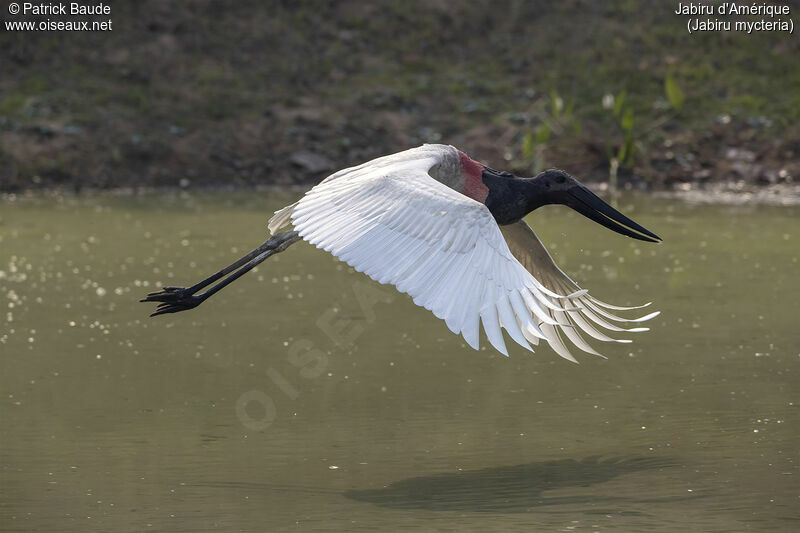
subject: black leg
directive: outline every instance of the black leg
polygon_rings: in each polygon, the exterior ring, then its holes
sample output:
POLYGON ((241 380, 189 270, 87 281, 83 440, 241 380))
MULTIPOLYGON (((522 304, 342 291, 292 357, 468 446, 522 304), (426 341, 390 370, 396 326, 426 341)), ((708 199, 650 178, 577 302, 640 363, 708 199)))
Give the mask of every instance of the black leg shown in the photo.
POLYGON ((235 262, 207 278, 188 288, 178 287, 166 287, 161 291, 148 294, 141 302, 160 302, 156 311, 150 315, 151 317, 191 309, 199 305, 208 298, 249 271, 272 255, 283 251, 301 238, 295 230, 280 233, 270 238, 260 246, 235 262), (203 293, 196 296, 196 292, 223 278, 233 272, 233 274, 219 282, 203 293))

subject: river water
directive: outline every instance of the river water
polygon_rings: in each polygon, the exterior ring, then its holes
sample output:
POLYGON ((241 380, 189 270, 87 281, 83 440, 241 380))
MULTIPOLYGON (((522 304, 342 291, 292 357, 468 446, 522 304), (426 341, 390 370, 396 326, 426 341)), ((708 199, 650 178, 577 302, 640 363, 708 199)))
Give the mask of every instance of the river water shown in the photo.
POLYGON ((659 246, 623 238, 564 208, 547 207, 527 219, 564 269, 599 299, 623 305, 650 301, 663 313, 628 345, 596 345, 609 359, 579 353, 580 365, 567 362, 542 345, 533 355, 514 345, 509 359, 488 348, 473 352, 440 321, 388 286, 381 286, 303 242, 274 257, 194 311, 148 319, 153 306, 136 300, 163 285, 190 285, 264 241, 268 214, 293 198, 260 193, 164 194, 116 196, 6 198, 0 205, 0 521, 1 531, 357 531, 361 530, 458 531, 683 531, 800 530, 800 275, 800 211, 797 207, 699 206, 651 197, 624 198, 619 208, 665 239, 659 246))

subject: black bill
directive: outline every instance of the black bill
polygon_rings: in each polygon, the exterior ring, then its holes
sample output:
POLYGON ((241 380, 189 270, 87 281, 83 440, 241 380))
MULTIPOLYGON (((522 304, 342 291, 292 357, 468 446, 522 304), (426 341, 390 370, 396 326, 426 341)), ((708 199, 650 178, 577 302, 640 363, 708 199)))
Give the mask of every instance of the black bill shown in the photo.
POLYGON ((661 238, 627 217, 608 204, 584 186, 580 185, 567 190, 572 200, 568 205, 585 216, 606 227, 618 233, 640 240, 650 242, 662 242, 661 238))

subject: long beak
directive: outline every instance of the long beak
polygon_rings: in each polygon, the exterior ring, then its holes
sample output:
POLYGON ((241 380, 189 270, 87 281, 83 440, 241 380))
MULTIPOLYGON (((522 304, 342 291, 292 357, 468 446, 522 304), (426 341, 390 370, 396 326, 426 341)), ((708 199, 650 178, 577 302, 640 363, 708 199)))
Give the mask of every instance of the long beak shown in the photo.
POLYGON ((570 188, 567 193, 573 200, 568 205, 585 216, 606 227, 618 233, 640 240, 650 242, 662 242, 661 238, 630 219, 612 207, 584 186, 580 185, 570 188))

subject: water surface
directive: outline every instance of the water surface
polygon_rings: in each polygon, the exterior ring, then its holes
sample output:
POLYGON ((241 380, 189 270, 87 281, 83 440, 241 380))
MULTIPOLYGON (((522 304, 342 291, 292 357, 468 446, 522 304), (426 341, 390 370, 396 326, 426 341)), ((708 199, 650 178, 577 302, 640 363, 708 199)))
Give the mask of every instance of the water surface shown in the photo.
POLYGON ((619 207, 665 239, 661 246, 625 239, 563 208, 548 207, 528 218, 561 266, 598 298, 624 305, 651 300, 662 313, 632 345, 595 344, 609 360, 583 354, 576 366, 541 346, 533 356, 514 344, 508 359, 488 348, 475 353, 429 313, 389 287, 379 285, 304 242, 294 246, 191 312, 150 319, 138 298, 162 285, 192 284, 263 241, 268 213, 292 199, 258 193, 164 194, 141 197, 17 198, 0 203, 0 509, 0 531, 125 531, 438 530, 727 531, 800 529, 799 411, 800 317, 800 212, 797 207, 696 206, 646 197, 625 199, 619 207))

